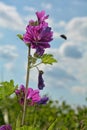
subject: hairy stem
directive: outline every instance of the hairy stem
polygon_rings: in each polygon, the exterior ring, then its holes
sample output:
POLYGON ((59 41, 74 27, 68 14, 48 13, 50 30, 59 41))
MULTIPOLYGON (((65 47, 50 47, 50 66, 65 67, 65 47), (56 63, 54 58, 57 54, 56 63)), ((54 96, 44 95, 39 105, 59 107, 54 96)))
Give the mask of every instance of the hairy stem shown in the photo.
POLYGON ((29 84, 29 80, 30 68, 30 64, 31 64, 29 60, 30 54, 30 46, 28 46, 28 58, 27 67, 26 80, 26 90, 25 94, 24 103, 23 110, 22 121, 21 125, 23 126, 24 124, 26 113, 26 102, 27 104, 26 100, 27 94, 27 89, 29 84))

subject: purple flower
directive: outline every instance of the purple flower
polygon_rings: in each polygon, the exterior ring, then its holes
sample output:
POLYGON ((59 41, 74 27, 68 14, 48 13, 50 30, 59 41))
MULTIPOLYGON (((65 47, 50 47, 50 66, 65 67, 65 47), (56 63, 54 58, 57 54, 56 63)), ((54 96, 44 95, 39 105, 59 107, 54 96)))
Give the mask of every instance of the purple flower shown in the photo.
POLYGON ((8 124, 9 125, 4 125, 0 126, 0 130, 12 130, 12 127, 8 124))
POLYGON ((27 96, 26 97, 27 101, 27 105, 33 105, 41 100, 41 98, 39 94, 39 90, 34 90, 31 88, 26 89, 23 84, 22 86, 21 84, 20 88, 15 91, 16 94, 18 98, 20 104, 23 105, 24 103, 25 94, 27 91, 27 96))
POLYGON ((27 100, 29 100, 29 104, 32 105, 35 103, 36 103, 41 100, 41 98, 39 94, 39 90, 34 90, 31 88, 29 88, 28 91, 27 96, 27 100), (30 102, 31 99, 31 104, 30 102))
POLYGON ((40 104, 46 104, 49 99, 49 98, 45 96, 46 97, 41 98, 41 100, 37 103, 40 104))
POLYGON ((44 87, 45 87, 44 81, 42 75, 43 75, 43 71, 41 70, 39 70, 38 81, 38 87, 41 91, 43 88, 44 87))
POLYGON ((28 25, 26 29, 27 30, 25 34, 23 35, 23 39, 26 44, 30 44, 32 48, 38 49, 37 48, 41 49, 41 51, 45 49, 50 47, 50 46, 49 42, 53 40, 52 35, 53 37, 53 32, 52 32, 50 27, 36 26, 32 26, 28 25))
POLYGON ((20 94, 25 92, 25 88, 24 85, 20 85, 20 90, 18 89, 15 90, 16 95, 20 95, 20 94))
POLYGON ((20 88, 15 90, 15 93, 17 96, 20 104, 23 105, 24 103, 25 92, 25 88, 24 85, 20 85, 20 88))
POLYGON ((51 31, 51 27, 48 26, 48 23, 44 22, 46 21, 44 20, 48 18, 48 14, 46 17, 45 15, 45 11, 40 11, 42 12, 36 12, 36 13, 38 20, 39 21, 35 21, 31 20, 30 19, 29 24, 26 28, 26 32, 23 36, 23 40, 26 44, 31 46, 32 48, 36 49, 36 53, 39 54, 43 55, 42 54, 44 53, 45 49, 50 47, 50 46, 49 42, 53 40, 53 32, 51 31))

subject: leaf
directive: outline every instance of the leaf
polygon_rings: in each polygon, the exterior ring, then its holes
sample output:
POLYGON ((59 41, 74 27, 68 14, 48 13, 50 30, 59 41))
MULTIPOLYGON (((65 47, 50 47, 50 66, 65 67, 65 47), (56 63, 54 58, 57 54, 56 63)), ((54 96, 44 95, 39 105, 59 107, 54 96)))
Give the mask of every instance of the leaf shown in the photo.
POLYGON ((20 111, 16 120, 16 128, 19 128, 21 125, 22 113, 22 111, 20 111))
POLYGON ((16 130, 40 130, 40 129, 32 127, 33 126, 22 126, 24 127, 16 128, 16 130))
POLYGON ((23 35, 19 34, 17 34, 18 38, 22 40, 23 40, 23 35))
POLYGON ((13 80, 10 80, 10 82, 5 81, 7 82, 1 82, 0 85, 0 99, 2 99, 6 98, 6 97, 11 95, 17 87, 17 84, 15 87, 14 82, 13 80))
POLYGON ((57 117, 53 123, 52 123, 48 129, 49 130, 54 130, 55 126, 57 122, 57 117))
POLYGON ((52 66, 52 64, 57 62, 58 61, 54 58, 52 54, 45 54, 40 58, 42 59, 42 63, 47 64, 51 64, 52 66))

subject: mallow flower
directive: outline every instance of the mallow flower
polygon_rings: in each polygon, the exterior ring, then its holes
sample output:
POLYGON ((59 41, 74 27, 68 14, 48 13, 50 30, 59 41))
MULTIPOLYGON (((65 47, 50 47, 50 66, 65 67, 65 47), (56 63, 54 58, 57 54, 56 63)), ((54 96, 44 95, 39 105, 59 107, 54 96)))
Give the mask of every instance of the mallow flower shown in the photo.
POLYGON ((50 27, 47 25, 49 24, 44 21, 48 18, 48 14, 46 17, 45 15, 45 11, 40 11, 42 12, 36 12, 37 18, 38 20, 37 21, 31 20, 29 21, 29 25, 27 25, 26 30, 26 32, 23 36, 23 40, 25 43, 26 44, 31 46, 31 48, 36 49, 36 53, 40 55, 44 55, 43 54, 46 48, 50 48, 50 46, 49 42, 53 40, 53 32, 51 31, 51 27, 50 27))
POLYGON ((15 92, 18 98, 20 104, 23 105, 24 103, 25 94, 27 91, 27 96, 26 97, 27 101, 27 105, 34 105, 34 104, 39 102, 41 99, 40 95, 39 94, 39 90, 38 89, 34 90, 31 88, 27 88, 27 89, 23 86, 25 85, 20 85, 19 89, 16 89, 15 92))
POLYGON ((12 127, 8 124, 6 125, 4 125, 0 126, 0 130, 12 130, 12 127))
POLYGON ((39 90, 37 89, 34 90, 31 88, 26 89, 24 85, 20 85, 19 89, 16 89, 15 92, 16 96, 17 95, 19 103, 22 105, 24 104, 25 93, 27 89, 27 95, 26 98, 28 107, 29 105, 32 106, 35 104, 38 104, 36 105, 41 104, 46 104, 49 99, 47 96, 41 97, 39 93, 39 90))
POLYGON ((32 88, 28 88, 27 96, 27 100, 29 105, 34 105, 34 104, 39 102, 41 99, 40 95, 39 94, 39 90, 33 90, 32 88))

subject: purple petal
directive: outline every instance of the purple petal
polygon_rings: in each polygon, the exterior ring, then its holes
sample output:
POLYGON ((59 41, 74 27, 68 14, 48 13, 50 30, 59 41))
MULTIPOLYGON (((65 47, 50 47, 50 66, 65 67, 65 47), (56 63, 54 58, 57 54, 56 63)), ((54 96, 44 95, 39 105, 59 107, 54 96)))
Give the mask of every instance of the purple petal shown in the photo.
POLYGON ((51 27, 48 26, 48 23, 44 22, 46 21, 44 20, 48 18, 48 15, 45 15, 45 11, 40 11, 42 12, 36 12, 36 13, 38 20, 39 21, 34 22, 36 21, 30 20, 29 23, 26 28, 26 32, 23 36, 23 40, 26 44, 30 44, 31 46, 31 48, 36 49, 36 53, 40 55, 44 55, 43 54, 46 48, 49 48, 50 46, 49 41, 50 43, 53 39, 53 32, 51 31, 51 27), (37 22, 39 24, 34 24, 37 22))
POLYGON ((0 126, 0 130, 12 130, 12 127, 8 124, 9 125, 4 125, 0 126))
POLYGON ((45 96, 46 97, 41 98, 41 100, 37 103, 40 104, 46 104, 49 99, 49 98, 45 96))
POLYGON ((48 19, 49 15, 46 15, 45 17, 45 11, 44 10, 40 12, 36 12, 37 17, 39 22, 41 22, 45 20, 46 19, 48 19))

